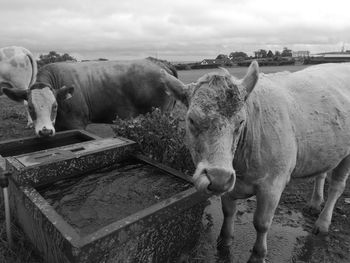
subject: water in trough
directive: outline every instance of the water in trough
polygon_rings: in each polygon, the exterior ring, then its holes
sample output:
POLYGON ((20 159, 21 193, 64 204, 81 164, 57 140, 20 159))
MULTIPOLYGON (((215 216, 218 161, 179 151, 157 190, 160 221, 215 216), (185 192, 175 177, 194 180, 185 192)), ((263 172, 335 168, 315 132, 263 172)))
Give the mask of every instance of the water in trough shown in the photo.
POLYGON ((82 235, 89 234, 111 223, 124 218, 192 187, 190 183, 178 178, 150 165, 141 162, 136 160, 128 160, 114 166, 89 173, 77 178, 73 178, 62 180, 43 188, 38 189, 40 194, 54 207, 56 211, 82 235))

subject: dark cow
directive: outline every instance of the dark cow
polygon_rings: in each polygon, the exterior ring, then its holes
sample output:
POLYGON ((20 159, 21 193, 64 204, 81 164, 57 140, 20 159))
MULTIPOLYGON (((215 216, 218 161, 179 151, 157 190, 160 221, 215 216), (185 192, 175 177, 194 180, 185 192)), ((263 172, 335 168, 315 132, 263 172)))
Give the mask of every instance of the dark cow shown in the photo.
POLYGON ((317 176, 311 205, 318 208, 323 200, 323 186, 325 173, 330 171, 328 197, 323 209, 315 223, 314 233, 328 232, 335 203, 343 191, 350 171, 350 63, 321 65, 315 66, 294 73, 258 74, 258 63, 253 62, 244 78, 240 81, 227 72, 207 74, 193 84, 186 85, 163 71, 164 80, 168 85, 168 90, 188 107, 186 118, 187 140, 196 169, 193 179, 198 190, 221 196, 224 219, 220 235, 220 246, 228 246, 233 240, 233 219, 236 212, 236 199, 242 199, 256 194, 257 204, 254 216, 254 224, 257 234, 256 239, 249 262, 265 262, 267 251, 267 233, 284 188, 291 178, 317 176))
POLYGON ((36 83, 30 87, 29 92, 13 88, 4 88, 3 91, 8 97, 17 101, 24 100, 28 101, 28 108, 34 122, 35 131, 38 136, 51 136, 55 135, 55 130, 78 129, 85 128, 88 123, 111 123, 116 117, 125 118, 133 117, 151 111, 152 107, 157 107, 163 110, 168 110, 174 105, 174 99, 166 94, 160 76, 160 68, 177 77, 176 70, 164 62, 156 59, 145 59, 143 60, 125 62, 107 61, 74 63, 70 62, 65 62, 49 64, 39 70, 36 83))

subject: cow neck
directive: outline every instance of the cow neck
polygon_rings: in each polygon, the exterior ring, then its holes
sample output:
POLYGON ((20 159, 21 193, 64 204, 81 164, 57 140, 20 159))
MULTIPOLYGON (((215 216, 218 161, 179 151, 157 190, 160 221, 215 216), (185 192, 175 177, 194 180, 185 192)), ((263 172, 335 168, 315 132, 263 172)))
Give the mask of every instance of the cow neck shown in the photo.
POLYGON ((63 85, 64 84, 60 83, 60 78, 53 72, 49 71, 49 75, 50 83, 52 86, 54 90, 56 90, 60 89, 63 85))
POLYGON ((236 149, 234 156, 233 165, 234 169, 236 170, 237 176, 243 176, 250 167, 250 158, 253 154, 254 142, 256 135, 254 132, 255 127, 253 115, 259 115, 260 107, 259 103, 255 104, 252 99, 248 99, 244 107, 246 111, 246 120, 238 141, 236 149))

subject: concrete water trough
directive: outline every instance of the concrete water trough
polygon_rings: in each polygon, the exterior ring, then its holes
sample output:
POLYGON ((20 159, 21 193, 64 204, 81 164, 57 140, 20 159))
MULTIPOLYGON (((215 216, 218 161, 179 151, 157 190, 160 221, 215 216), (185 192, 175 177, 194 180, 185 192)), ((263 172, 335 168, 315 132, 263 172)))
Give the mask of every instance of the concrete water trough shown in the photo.
MULTIPOLYGON (((206 197, 196 192, 188 178, 181 173, 139 154, 137 145, 132 141, 122 138, 109 138, 103 139, 94 138, 85 141, 35 152, 18 152, 21 154, 6 157, 7 167, 12 173, 10 188, 12 211, 17 223, 23 230, 43 257, 46 262, 171 262, 194 247, 200 234, 202 214, 206 204, 206 197)), ((6 152, 11 152, 8 146, 6 152)))

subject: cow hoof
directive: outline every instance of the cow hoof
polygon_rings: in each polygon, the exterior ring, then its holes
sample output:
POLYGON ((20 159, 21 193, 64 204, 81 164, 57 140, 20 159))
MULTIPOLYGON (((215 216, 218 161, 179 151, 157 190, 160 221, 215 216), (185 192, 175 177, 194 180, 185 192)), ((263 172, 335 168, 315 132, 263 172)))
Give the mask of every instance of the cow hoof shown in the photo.
POLYGON ((329 230, 329 226, 330 224, 326 221, 325 221, 318 219, 315 223, 312 233, 313 231, 313 234, 318 235, 327 235, 329 230))

